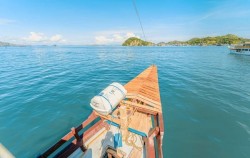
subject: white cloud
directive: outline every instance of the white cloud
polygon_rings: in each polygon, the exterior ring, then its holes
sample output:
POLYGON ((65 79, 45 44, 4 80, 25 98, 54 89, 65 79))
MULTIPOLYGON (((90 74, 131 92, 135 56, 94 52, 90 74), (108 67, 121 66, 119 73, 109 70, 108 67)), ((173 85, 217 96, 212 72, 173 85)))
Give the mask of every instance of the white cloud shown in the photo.
POLYGON ((55 42, 58 43, 62 42, 66 42, 66 41, 63 37, 62 35, 58 34, 54 35, 50 37, 47 37, 44 33, 34 32, 30 32, 30 35, 28 37, 24 37, 23 39, 29 42, 35 42, 39 43, 37 42, 44 43, 51 43, 55 42))
POLYGON ((114 33, 103 35, 96 36, 95 39, 96 44, 116 44, 124 42, 127 38, 134 37, 140 37, 136 35, 132 32, 128 32, 126 33, 114 33))
POLYGON ((6 19, 0 18, 0 25, 5 25, 15 22, 15 21, 10 19, 6 19))
POLYGON ((26 40, 32 42, 40 42, 48 40, 47 39, 47 37, 42 33, 30 32, 30 35, 29 36, 24 38, 26 40))
POLYGON ((106 37, 107 36, 96 36, 95 39, 97 44, 101 44, 112 43, 114 39, 106 37))
POLYGON ((139 37, 134 34, 135 33, 130 32, 127 32, 126 35, 127 38, 134 37, 139 37))
POLYGON ((55 42, 65 42, 66 41, 63 37, 62 35, 58 34, 53 36, 50 38, 50 41, 55 42))

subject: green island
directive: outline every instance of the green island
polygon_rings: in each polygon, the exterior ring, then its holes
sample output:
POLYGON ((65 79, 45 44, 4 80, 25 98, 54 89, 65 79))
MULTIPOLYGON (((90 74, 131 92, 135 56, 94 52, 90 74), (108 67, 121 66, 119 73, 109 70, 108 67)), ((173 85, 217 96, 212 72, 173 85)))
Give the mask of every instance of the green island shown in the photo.
POLYGON ((250 39, 239 37, 235 35, 231 34, 227 34, 227 35, 211 37, 197 38, 193 38, 189 40, 185 41, 176 41, 178 40, 167 42, 161 42, 156 44, 151 42, 141 40, 141 39, 134 37, 132 37, 126 40, 122 45, 123 46, 220 46, 224 45, 241 44, 246 42, 250 42, 250 39))
POLYGON ((135 37, 130 37, 132 38, 128 38, 122 45, 123 46, 154 46, 155 44, 151 42, 145 41, 135 37))

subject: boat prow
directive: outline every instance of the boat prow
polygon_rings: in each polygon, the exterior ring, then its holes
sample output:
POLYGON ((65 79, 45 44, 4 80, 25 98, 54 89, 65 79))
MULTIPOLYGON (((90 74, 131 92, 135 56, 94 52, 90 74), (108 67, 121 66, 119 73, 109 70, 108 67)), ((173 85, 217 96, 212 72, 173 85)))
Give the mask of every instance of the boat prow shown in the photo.
POLYGON ((67 134, 41 155, 38 157, 50 157, 48 156, 57 157, 83 157, 87 158, 92 157, 96 158, 103 157, 109 157, 140 158, 148 157, 153 158, 157 156, 161 158, 163 157, 162 146, 164 131, 164 126, 162 112, 162 108, 158 81, 157 66, 152 65, 124 86, 127 91, 126 99, 122 100, 114 110, 109 115, 104 115, 94 110, 87 119, 82 124, 75 128, 72 128, 70 132, 67 134))

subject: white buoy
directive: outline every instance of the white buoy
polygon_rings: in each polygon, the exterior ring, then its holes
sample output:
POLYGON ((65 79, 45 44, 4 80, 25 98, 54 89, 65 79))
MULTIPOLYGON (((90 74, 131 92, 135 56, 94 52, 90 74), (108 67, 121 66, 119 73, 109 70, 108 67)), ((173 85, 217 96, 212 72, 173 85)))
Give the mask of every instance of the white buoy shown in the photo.
POLYGON ((126 97, 127 91, 122 85, 116 82, 115 82, 111 84, 100 93, 98 95, 91 99, 90 105, 94 110, 103 115, 107 115, 111 113, 116 106, 126 97))

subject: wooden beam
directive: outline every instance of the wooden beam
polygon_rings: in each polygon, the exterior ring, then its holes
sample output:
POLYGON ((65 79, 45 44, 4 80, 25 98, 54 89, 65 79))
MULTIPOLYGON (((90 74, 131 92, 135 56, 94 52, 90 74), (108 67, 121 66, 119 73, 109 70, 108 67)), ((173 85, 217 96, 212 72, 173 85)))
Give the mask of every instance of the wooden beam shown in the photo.
POLYGON ((38 157, 44 158, 48 157, 50 155, 60 147, 66 142, 73 137, 73 134, 70 132, 67 134, 61 139, 46 151, 41 155, 38 157))
POLYGON ((162 139, 164 138, 160 135, 157 135, 156 138, 158 149, 158 156, 159 158, 163 158, 162 144, 162 139))
POLYGON ((153 100, 149 98, 143 96, 139 94, 131 93, 127 93, 126 98, 135 98, 144 102, 154 107, 161 107, 161 103, 153 100))
POLYGON ((144 108, 139 107, 138 106, 137 111, 147 114, 153 115, 157 115, 157 112, 149 110, 144 108))
POLYGON ((153 65, 152 65, 141 73, 140 74, 125 85, 125 89, 129 92, 127 93, 132 93, 141 95, 146 98, 153 100, 157 102, 160 102, 160 96, 158 80, 157 66, 153 65))
POLYGON ((76 128, 72 127, 74 128, 71 128, 71 131, 74 136, 75 137, 77 146, 79 146, 82 151, 85 152, 87 150, 86 146, 85 146, 83 141, 78 134, 78 130, 77 132, 76 128))
POLYGON ((158 113, 158 125, 160 129, 160 134, 163 135, 164 135, 164 123, 162 113, 158 113))
POLYGON ((154 143, 154 139, 149 137, 147 138, 148 137, 143 137, 144 143, 145 141, 146 154, 146 158, 155 158, 155 150, 154 143))
MULTIPOLYGON (((57 150, 59 148, 66 142, 71 139, 74 135, 72 132, 67 133, 63 138, 62 138, 46 151, 41 155, 38 157, 47 157, 57 150)), ((95 120, 98 116, 94 114, 96 113, 92 112, 87 119, 88 120, 86 120, 80 125, 75 129, 78 131, 79 131, 84 128, 90 123, 95 120)))
POLYGON ((154 112, 161 113, 161 110, 157 108, 148 106, 146 105, 139 104, 131 101, 126 100, 121 103, 122 104, 127 104, 131 106, 137 107, 143 109, 154 112))
POLYGON ((148 137, 154 138, 155 137, 159 134, 159 127, 154 127, 156 128, 151 129, 148 134, 148 137))
POLYGON ((84 122, 76 128, 77 130, 78 131, 79 131, 84 128, 90 123, 95 120, 98 116, 94 114, 96 113, 92 112, 84 122))
POLYGON ((163 158, 162 144, 163 140, 164 132, 164 125, 162 113, 158 113, 158 125, 160 129, 160 131, 159 136, 158 134, 156 138, 158 147, 158 152, 159 158, 163 158))
MULTIPOLYGON (((100 119, 99 121, 89 128, 89 129, 79 136, 84 142, 86 142, 102 128, 103 128, 103 127, 106 123, 101 121, 100 119)), ((78 144, 77 146, 77 141, 78 140, 74 139, 69 146, 64 149, 57 154, 56 157, 60 158, 64 158, 70 156, 73 152, 79 148, 78 144)))

